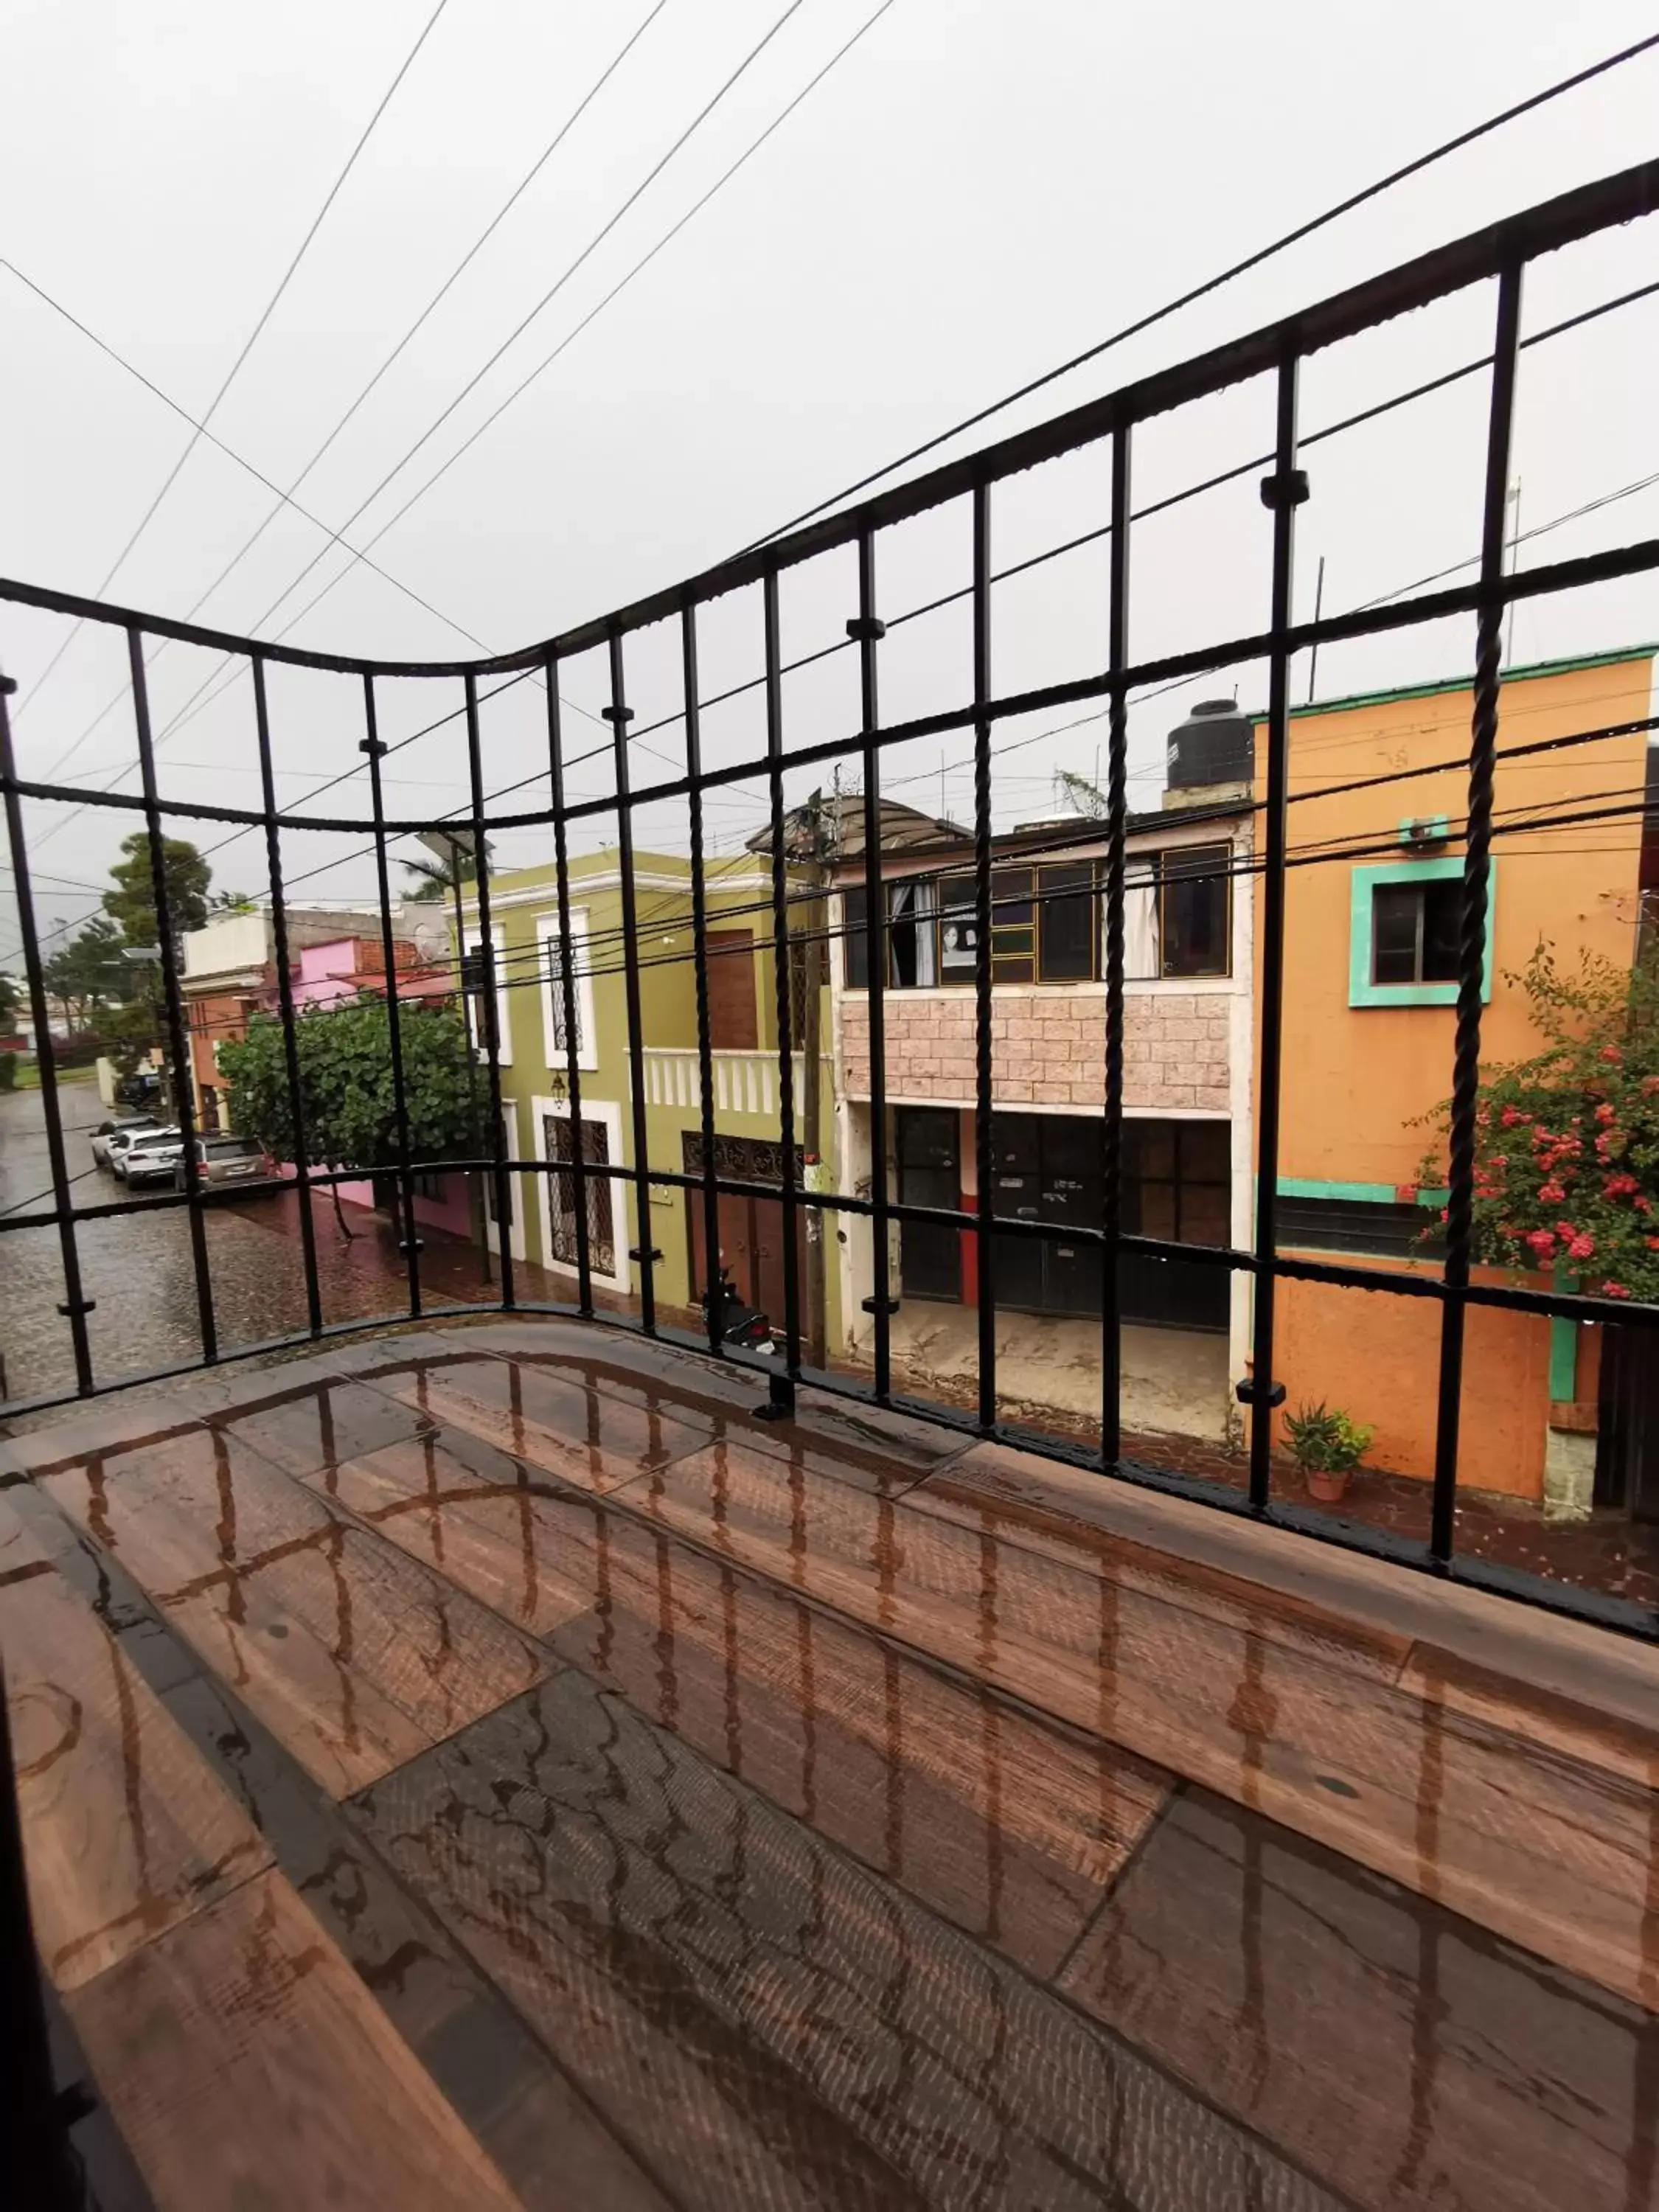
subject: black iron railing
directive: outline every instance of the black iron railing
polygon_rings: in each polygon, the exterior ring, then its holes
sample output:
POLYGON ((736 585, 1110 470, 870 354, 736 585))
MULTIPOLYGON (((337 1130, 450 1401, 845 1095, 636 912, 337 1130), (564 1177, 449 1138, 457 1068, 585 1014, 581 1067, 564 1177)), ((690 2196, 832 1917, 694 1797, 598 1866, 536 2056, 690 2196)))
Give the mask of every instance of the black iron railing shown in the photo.
MULTIPOLYGON (((1454 1543, 1466 1317, 1472 1307, 1651 1328, 1659 1310, 1472 1278, 1472 1205, 1501 638, 1505 609, 1659 567, 1659 540, 1504 574, 1504 535, 1516 363, 1527 265, 1659 207, 1659 161, 1571 192, 526 651, 477 662, 389 663, 268 644, 21 583, 0 582, 0 599, 127 633, 139 795, 21 779, 0 696, 0 766, 24 962, 33 1008, 52 1188, 51 1206, 0 1218, 0 1231, 50 1225, 60 1239, 66 1316, 82 1398, 141 1378, 94 1372, 76 1231, 139 1206, 187 1209, 198 1308, 200 1361, 240 1356, 218 1341, 204 1217, 220 1201, 192 1177, 178 1197, 77 1204, 67 1164, 26 832, 24 802, 126 810, 147 837, 158 917, 166 1052, 190 1158, 191 1086, 161 823, 170 817, 262 830, 298 1160, 306 1328, 284 1342, 317 1340, 376 1324, 325 1322, 308 1191, 362 1176, 306 1167, 280 835, 285 830, 346 830, 373 839, 397 1086, 396 1181, 408 1283, 405 1309, 379 1322, 432 1314, 416 1229, 414 1178, 462 1170, 494 1179, 501 1310, 579 1314, 743 1359, 719 1339, 665 1328, 659 1320, 648 1203, 651 1185, 690 1193, 700 1209, 705 1282, 719 1278, 718 1201, 728 1194, 780 1202, 785 1244, 781 1356, 767 1375, 771 1410, 787 1413, 802 1382, 848 1397, 902 1405, 981 1435, 1016 1435, 1023 1444, 1449 1576, 1656 1633, 1636 1607, 1459 1555, 1454 1543), (1279 1141, 1291 663, 1296 653, 1457 617, 1472 620, 1476 650, 1464 842, 1449 1190, 1443 1269, 1407 1274, 1290 1255, 1278 1249, 1279 1141), (869 1194, 809 1188, 799 1176, 787 949, 796 899, 790 878, 785 774, 848 761, 861 768, 866 928, 880 929, 882 764, 891 748, 925 737, 964 732, 973 746, 978 1191, 972 1208, 916 1207, 890 1190, 884 1145, 873 1143, 869 1194), (1205 1248, 1122 1232, 1127 709, 1133 693, 1244 661, 1264 660, 1269 674, 1256 857, 1265 881, 1256 951, 1260 1066, 1255 1119, 1258 1196, 1252 1249, 1205 1248), (1261 1413, 1281 1395, 1275 1382, 1276 1285, 1291 1279, 1436 1304, 1442 1315, 1432 1526, 1424 1546, 1411 1545, 1272 1495, 1269 1421, 1253 1420, 1249 1489, 1243 1494, 1124 1457, 1120 1425, 1121 1328, 1115 1261, 1121 1253, 1243 1273, 1252 1281, 1253 1375, 1240 1394, 1261 1413), (996 1212, 991 1152, 992 736, 998 725, 1030 712, 1103 702, 1108 714, 1104 1207, 1098 1224, 1036 1221, 996 1212), (1297 510, 1307 495, 1297 398, 1302 364, 1321 351, 1455 293, 1492 283, 1498 311, 1490 354, 1419 391, 1489 372, 1478 576, 1382 605, 1299 623, 1292 618, 1297 510), (526 1301, 511 1253, 511 1178, 550 1172, 550 1162, 508 1156, 502 1114, 488 836, 511 829, 550 828, 563 954, 552 981, 562 994, 572 1131, 580 1130, 582 1082, 572 949, 570 827, 615 814, 619 825, 628 1054, 633 1079, 633 1159, 599 1163, 578 1138, 568 1170, 575 1186, 576 1297, 572 1303, 526 1301), (376 685, 406 678, 460 694, 475 857, 480 1042, 488 1075, 491 1148, 477 1158, 426 1160, 414 1154, 396 1047, 398 973, 393 956, 386 845, 398 836, 455 828, 455 819, 389 817, 384 804, 376 685), (1130 657, 1131 458, 1139 426, 1249 379, 1273 379, 1276 393, 1274 447, 1261 487, 1271 514, 1272 560, 1265 628, 1137 664, 1130 657), (769 824, 781 1180, 776 1188, 719 1173, 713 1104, 704 802, 720 789, 764 776, 769 824), (1109 590, 1095 672, 1012 694, 994 684, 992 526, 998 485, 1047 460, 1105 445, 1110 456, 1109 590), (995 1251, 1006 1238, 1063 1240, 1103 1254, 1103 1394, 1098 1443, 1073 1447, 998 1422, 995 1251), (690 810, 702 1159, 695 1173, 648 1158, 633 823, 640 809, 683 800, 690 810), (971 660, 960 702, 937 713, 884 724, 877 690, 884 637, 876 580, 884 536, 904 521, 963 499, 972 507, 971 660), (168 638, 212 649, 252 673, 262 800, 256 809, 159 797, 145 677, 145 646, 168 638), (980 1292, 978 1403, 973 1413, 894 1398, 888 1224, 939 1224, 976 1239, 980 1292), (326 672, 360 688, 373 810, 368 819, 285 811, 276 804, 267 673, 275 665, 326 672), (859 725, 793 749, 787 741, 779 593, 782 577, 850 548, 857 559, 846 637, 857 650, 859 725), (795 1261, 802 1208, 869 1218, 873 1372, 871 1381, 804 1364, 795 1261), (698 617, 714 600, 759 586, 765 754, 754 761, 705 767, 701 717, 713 701, 699 697, 698 617), (483 791, 478 724, 485 679, 545 680, 549 804, 503 810, 483 791), (656 624, 678 624, 685 774, 636 786, 630 757, 628 646, 656 624), (569 799, 558 687, 562 669, 597 650, 607 656, 615 792, 569 799), (633 1186, 638 1200, 638 1316, 600 1311, 589 1247, 589 1178, 633 1186)), ((885 1121, 884 959, 867 959, 872 1126, 885 1121)), ((1211 480, 1224 482, 1263 465, 1259 459, 1211 480)))

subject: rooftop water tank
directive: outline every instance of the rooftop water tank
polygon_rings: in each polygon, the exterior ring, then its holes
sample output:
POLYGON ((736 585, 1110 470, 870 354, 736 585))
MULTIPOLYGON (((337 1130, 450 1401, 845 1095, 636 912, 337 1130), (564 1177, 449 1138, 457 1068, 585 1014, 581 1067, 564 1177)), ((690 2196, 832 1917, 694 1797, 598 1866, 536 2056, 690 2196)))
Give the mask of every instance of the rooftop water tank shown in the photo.
POLYGON ((1234 699, 1200 702, 1170 735, 1167 749, 1167 787, 1171 793, 1231 785, 1249 785, 1252 776, 1253 750, 1251 721, 1234 699))

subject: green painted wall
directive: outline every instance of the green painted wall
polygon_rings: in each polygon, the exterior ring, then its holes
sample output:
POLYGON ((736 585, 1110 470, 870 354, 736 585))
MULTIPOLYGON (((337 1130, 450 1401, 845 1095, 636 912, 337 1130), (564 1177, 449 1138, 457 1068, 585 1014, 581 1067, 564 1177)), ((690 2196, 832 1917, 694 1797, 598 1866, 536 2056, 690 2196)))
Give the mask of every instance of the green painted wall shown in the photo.
MULTIPOLYGON (((498 875, 491 883, 492 926, 497 938, 513 1062, 501 1070, 503 1097, 513 1101, 514 1156, 527 1159, 542 1156, 533 1101, 562 1101, 568 1092, 563 1055, 548 1064, 538 926, 557 911, 556 871, 551 863, 498 875)), ((631 1167, 635 1158, 625 981, 623 974, 623 902, 614 849, 572 860, 569 893, 573 918, 585 915, 592 1030, 580 1073, 584 1118, 606 1121, 613 1159, 631 1167)), ((643 853, 635 855, 641 1048, 644 1053, 696 1054, 697 1030, 690 871, 685 857, 643 853)), ((777 1142, 775 966, 769 945, 769 878, 763 858, 747 854, 709 861, 704 878, 709 927, 745 927, 754 934, 757 1053, 769 1055, 769 1090, 756 1112, 716 1103, 716 1133, 777 1142)), ((649 1168, 684 1172, 684 1137, 702 1126, 690 1060, 682 1069, 647 1060, 646 1158, 649 1168)), ((691 1303, 688 1230, 701 1237, 701 1198, 659 1182, 649 1187, 649 1243, 663 1255, 655 1269, 656 1296, 660 1305, 687 1310, 691 1303)), ((526 1259, 559 1275, 547 1250, 540 1178, 523 1174, 519 1180, 526 1259)), ((619 1253, 641 1245, 635 1183, 613 1180, 613 1219, 619 1253)), ((819 1152, 828 1152, 832 1123, 828 987, 822 1000, 823 1079, 819 1152)), ((826 1328, 830 1343, 839 1338, 839 1278, 832 1219, 826 1222, 826 1328)), ((793 919, 810 927, 813 909, 794 908, 793 919)), ((807 1146, 796 1097, 797 1139, 807 1146)), ((638 1269, 632 1267, 631 1288, 637 1297, 638 1269)))

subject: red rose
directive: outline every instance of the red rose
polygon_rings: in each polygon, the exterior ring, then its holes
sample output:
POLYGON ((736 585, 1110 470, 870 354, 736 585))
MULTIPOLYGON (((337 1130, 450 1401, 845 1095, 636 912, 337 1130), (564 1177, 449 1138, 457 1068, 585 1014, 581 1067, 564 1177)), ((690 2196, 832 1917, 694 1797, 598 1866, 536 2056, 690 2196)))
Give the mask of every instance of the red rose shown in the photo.
POLYGON ((1607 1297, 1622 1299, 1628 1298, 1631 1294, 1627 1287, 1620 1283, 1610 1279, 1602 1282, 1599 1286, 1600 1294, 1607 1297))
POLYGON ((1616 1045, 1611 1043, 1601 1048, 1600 1058, 1604 1062, 1614 1065, 1621 1065, 1623 1056, 1620 1048, 1616 1045))

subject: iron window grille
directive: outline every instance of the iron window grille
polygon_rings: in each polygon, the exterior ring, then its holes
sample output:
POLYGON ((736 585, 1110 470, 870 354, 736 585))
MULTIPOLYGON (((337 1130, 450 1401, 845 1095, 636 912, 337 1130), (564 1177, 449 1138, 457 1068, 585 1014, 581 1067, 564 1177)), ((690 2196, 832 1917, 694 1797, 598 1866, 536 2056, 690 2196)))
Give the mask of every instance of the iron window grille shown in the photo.
MULTIPOLYGON (((0 581, 0 598, 125 636, 130 709, 142 787, 136 794, 20 776, 0 684, 0 775, 47 1141, 51 1202, 0 1216, 0 1233, 43 1228, 56 1233, 76 1387, 12 1403, 11 1414, 157 1376, 111 1378, 97 1372, 78 1243, 82 1226, 129 1210, 130 1200, 88 1202, 69 1173, 24 809, 40 802, 108 808, 134 817, 151 856, 158 946, 159 1013, 186 1157, 198 1138, 174 919, 163 863, 162 817, 257 828, 264 833, 280 1022, 297 1132, 299 1207, 307 1322, 301 1342, 375 1325, 325 1323, 307 1195, 362 1170, 306 1166, 280 835, 300 828, 365 834, 373 843, 382 931, 407 1298, 390 1322, 432 1311, 411 1211, 420 1177, 471 1170, 490 1177, 501 1310, 574 1314, 702 1345, 766 1376, 774 1407, 787 1410, 798 1384, 891 1405, 981 1436, 1005 1436, 1129 1480, 1652 1635, 1659 1623, 1626 1601, 1548 1582, 1458 1552, 1455 1525, 1466 1324, 1474 1307, 1651 1329, 1659 1310, 1562 1290, 1474 1279, 1471 1237, 1486 916, 1490 901, 1502 626, 1511 605, 1659 568, 1659 540, 1645 538, 1508 572, 1504 531, 1524 276, 1529 264, 1659 208, 1659 161, 1596 180, 1368 280, 1277 322, 1017 433, 518 653, 471 661, 388 662, 249 639, 20 581, 0 581), (1443 1264, 1404 1273, 1286 1253, 1278 1205, 1291 664, 1298 653, 1453 620, 1470 624, 1474 684, 1459 878, 1455 1036, 1443 1264), (714 601, 757 586, 769 824, 763 855, 774 951, 801 929, 792 911, 785 774, 823 773, 844 762, 860 773, 866 915, 884 898, 880 778, 893 747, 957 734, 972 749, 971 849, 951 874, 948 907, 953 969, 972 957, 975 1176, 972 1198, 956 1209, 907 1206, 889 1188, 884 1147, 876 1146, 868 1191, 807 1190, 803 1178, 793 1073, 799 1005, 788 954, 774 959, 779 1181, 752 1184, 723 1173, 714 1124, 706 941, 704 802, 758 773, 754 760, 704 766, 698 618, 714 601), (1262 880, 1255 941, 1255 1241, 1249 1247, 1175 1243, 1124 1222, 1125 908, 1130 884, 1127 710, 1132 692, 1264 660, 1268 672, 1250 866, 1262 880), (1313 1513, 1273 1492, 1269 1421, 1252 1421, 1248 1492, 1139 1464, 1122 1451, 1116 1255, 1209 1267, 1250 1279, 1255 1406, 1272 1399, 1278 1340, 1276 1290, 1282 1280, 1328 1284, 1381 1298, 1414 1297, 1438 1312, 1432 1522, 1426 1544, 1401 1541, 1313 1513), (994 880, 1005 875, 992 823, 994 732, 1012 718, 1098 702, 1108 722, 1103 945, 1078 885, 1055 886, 1073 920, 1050 926, 1057 963, 1097 966, 1105 982, 1103 1201, 1099 1224, 1006 1218, 996 1212, 993 1146, 992 987, 1024 927, 994 880), (1486 396, 1478 572, 1377 606, 1298 622, 1292 611, 1297 507, 1309 494, 1298 409, 1302 364, 1342 342, 1448 296, 1490 284, 1496 291, 1490 351, 1444 381, 1483 378, 1486 396), (572 963, 563 963, 568 1118, 545 1131, 547 1157, 508 1156, 502 1115, 501 1064, 507 1042, 494 1015, 502 986, 486 830, 551 830, 560 937, 570 942, 569 830, 600 816, 615 819, 622 914, 617 962, 623 981, 634 1121, 631 1159, 571 1138, 584 1117, 572 963), (424 1160, 414 1156, 399 1032, 387 847, 392 839, 454 830, 455 819, 390 817, 380 766, 378 686, 414 679, 428 686, 465 740, 473 847, 467 1000, 481 1009, 489 1150, 472 1160, 424 1160), (1133 453, 1139 428, 1156 417, 1260 377, 1273 392, 1273 444, 1231 472, 1258 474, 1268 513, 1269 562, 1261 626, 1137 661, 1129 650, 1133 453), (1103 535, 1109 554, 1092 669, 1017 692, 998 692, 994 678, 993 548, 997 489, 1011 477, 1093 448, 1110 471, 1103 535), (781 1356, 758 1361, 659 1324, 648 1240, 638 1255, 638 1313, 595 1315, 594 1281, 617 1258, 617 1184, 632 1185, 643 1225, 652 1183, 690 1192, 700 1211, 710 1279, 718 1267, 718 1201, 723 1191, 776 1201, 782 1209, 784 1312, 775 1318, 781 1356), (1102 1249, 1102 1395, 1097 1441, 1073 1447, 1012 1430, 999 1418, 994 1303, 999 1248, 1032 1236, 1102 1249), (649 1159, 642 1079, 640 921, 633 889, 636 810, 684 800, 689 809, 702 1129, 698 1167, 649 1159), (878 556, 887 533, 912 518, 961 501, 971 515, 970 635, 960 696, 949 706, 884 722, 879 709, 878 556), (967 1413, 899 1400, 893 1391, 887 1226, 895 1220, 955 1227, 973 1240, 979 1262, 977 1403, 967 1413), (161 796, 148 687, 146 651, 163 639, 229 656, 251 683, 262 801, 253 807, 161 796), (845 548, 856 563, 856 604, 848 608, 859 673, 857 726, 787 744, 779 582, 845 548), (267 672, 276 665, 337 678, 361 719, 369 811, 329 817, 278 806, 267 672), (806 1367, 796 1284, 803 1208, 872 1223, 873 1382, 806 1367), (479 736, 480 688, 536 677, 546 688, 548 804, 515 809, 486 797, 479 736), (635 789, 630 782, 629 647, 647 629, 672 624, 678 634, 684 767, 635 789), (509 1238, 513 1174, 554 1176, 575 1278, 573 1302, 531 1302, 519 1295, 509 1238), (598 652, 608 663, 614 790, 573 799, 567 790, 559 672, 598 652)), ((198 1180, 143 1203, 184 1209, 196 1289, 199 1356, 171 1373, 255 1350, 221 1344, 205 1232, 216 1193, 198 1180)), ((885 1127, 884 1002, 888 977, 868 963, 871 1115, 885 1127)), ((1179 903, 1159 908, 1166 937, 1193 937, 1179 903)))

